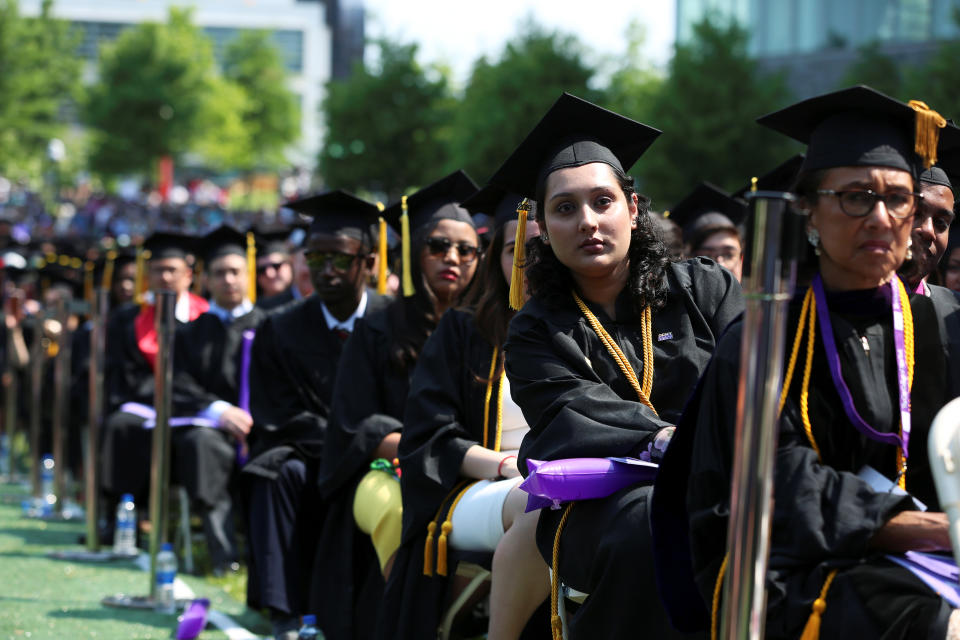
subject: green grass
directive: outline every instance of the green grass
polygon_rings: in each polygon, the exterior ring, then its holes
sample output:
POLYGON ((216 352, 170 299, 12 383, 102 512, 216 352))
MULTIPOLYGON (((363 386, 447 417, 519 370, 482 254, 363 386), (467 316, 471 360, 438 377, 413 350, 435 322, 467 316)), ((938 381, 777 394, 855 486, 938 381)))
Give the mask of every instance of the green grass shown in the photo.
MULTIPOLYGON (((123 639, 172 638, 177 624, 175 617, 148 611, 127 610, 104 607, 99 603, 104 596, 120 593, 139 595, 149 592, 148 574, 127 561, 94 564, 59 560, 46 557, 48 551, 60 549, 78 549, 77 540, 84 527, 82 522, 50 522, 21 518, 19 501, 25 493, 18 487, 0 485, 0 640, 29 638, 33 640, 76 638, 123 639)), ((269 634, 269 624, 256 612, 248 610, 243 603, 246 575, 242 572, 220 579, 180 575, 198 596, 210 598, 213 607, 229 615, 238 623, 254 633, 269 634)), ((225 634, 212 628, 203 632, 203 639, 226 638, 225 634)))

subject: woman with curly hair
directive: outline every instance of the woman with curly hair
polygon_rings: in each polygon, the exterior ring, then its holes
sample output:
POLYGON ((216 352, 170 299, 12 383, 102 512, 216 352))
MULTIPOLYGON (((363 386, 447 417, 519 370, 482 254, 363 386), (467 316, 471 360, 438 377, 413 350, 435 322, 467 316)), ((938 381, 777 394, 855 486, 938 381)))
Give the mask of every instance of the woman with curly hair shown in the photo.
MULTIPOLYGON (((743 310, 740 288, 734 276, 707 258, 671 263, 647 212, 647 199, 637 195, 626 172, 660 132, 565 93, 490 181, 536 199, 540 237, 531 241, 527 271, 532 297, 512 320, 506 345, 506 371, 513 397, 531 426, 520 449, 519 469, 526 474, 528 460, 650 455, 655 462, 663 453, 688 396, 705 368, 722 330, 743 310)), ((563 510, 542 510, 536 538, 542 557, 554 567, 554 578, 589 595, 570 623, 571 638, 636 638, 640 629, 646 637, 669 638, 673 632, 660 605, 655 586, 648 520, 649 486, 631 486, 605 498, 575 503, 563 510)))

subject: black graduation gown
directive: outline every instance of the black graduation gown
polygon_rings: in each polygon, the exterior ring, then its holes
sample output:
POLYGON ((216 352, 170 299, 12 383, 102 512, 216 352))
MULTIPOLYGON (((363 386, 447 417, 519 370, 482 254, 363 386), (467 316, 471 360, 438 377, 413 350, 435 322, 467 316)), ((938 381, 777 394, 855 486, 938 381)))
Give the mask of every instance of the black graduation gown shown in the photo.
MULTIPOLYGON (((732 274, 708 259, 698 258, 668 265, 665 276, 669 291, 665 306, 653 314, 654 377, 651 400, 659 415, 638 401, 634 390, 573 301, 563 308, 551 308, 534 298, 512 320, 506 347, 506 366, 513 396, 531 427, 520 450, 520 469, 525 475, 527 459, 548 460, 581 457, 635 456, 645 449, 656 430, 677 423, 689 395, 707 364, 722 330, 744 309, 740 287, 732 274)), ((652 637, 668 637, 671 631, 655 591, 647 515, 650 487, 629 487, 606 498, 576 503, 571 512, 560 542, 560 577, 567 584, 590 595, 571 622, 571 637, 633 638, 641 628, 652 637)), ((625 292, 617 301, 617 322, 612 321, 600 308, 590 307, 610 335, 615 339, 639 378, 643 376, 641 321, 625 292)), ((543 557, 550 563, 555 534, 562 511, 542 510, 536 538, 543 557)))
POLYGON ((291 303, 304 298, 298 298, 294 295, 292 285, 282 292, 275 295, 262 298, 258 300, 257 305, 260 308, 267 311, 275 311, 291 303))
MULTIPOLYGON (((855 474, 867 463, 891 479, 896 476, 896 448, 864 437, 851 425, 832 382, 817 325, 817 345, 811 372, 809 413, 813 434, 824 458, 820 463, 805 434, 799 410, 805 340, 779 425, 780 432, 775 465, 775 497, 767 587, 766 638, 796 638, 801 632, 830 569, 840 569, 827 595, 820 638, 945 638, 949 607, 907 571, 867 548, 871 538, 893 515, 914 508, 911 498, 873 491, 855 474)), ((676 494, 685 489, 694 578, 705 603, 710 601, 725 549, 742 325, 736 322, 722 340, 675 442, 671 444, 657 487, 657 546, 682 546, 686 535, 660 523, 661 510, 683 511, 683 496, 676 494), (669 482, 661 495, 660 481, 670 477, 669 482)), ((878 431, 895 431, 900 425, 892 323, 888 297, 861 291, 827 296, 842 372, 860 415, 878 431), (869 356, 863 347, 862 338, 869 342, 869 356)), ((912 420, 906 488, 934 511, 939 509, 929 469, 927 439, 932 418, 943 404, 960 393, 948 368, 948 359, 960 356, 945 339, 945 319, 957 311, 922 296, 910 295, 915 329, 915 372, 911 396, 912 420)), ((797 296, 791 306, 787 332, 789 349, 797 328, 801 298, 797 296)), ((680 566, 665 567, 679 583, 680 566)), ((694 603, 687 599, 682 606, 691 609, 694 603)))
MULTIPOLYGON (((327 430, 319 479, 321 492, 328 505, 315 560, 313 585, 309 601, 328 640, 344 640, 371 637, 384 584, 371 539, 356 527, 353 516, 353 503, 356 486, 368 470, 372 453, 387 434, 400 431, 412 371, 402 370, 390 363, 389 352, 393 331, 389 307, 375 314, 369 314, 358 322, 344 347, 335 382, 331 420, 327 430)), ((406 304, 402 299, 390 304, 406 304)))
POLYGON ((460 468, 467 450, 476 443, 492 448, 495 440, 498 388, 497 378, 492 387, 487 442, 483 443, 484 431, 483 419, 487 378, 494 349, 480 334, 475 325, 473 313, 465 310, 452 310, 446 313, 424 346, 415 369, 403 421, 404 427, 399 447, 403 504, 403 538, 385 591, 377 637, 415 640, 435 636, 448 579, 440 575, 423 576, 424 552, 427 526, 444 502, 448 511, 451 493, 461 482, 460 468))

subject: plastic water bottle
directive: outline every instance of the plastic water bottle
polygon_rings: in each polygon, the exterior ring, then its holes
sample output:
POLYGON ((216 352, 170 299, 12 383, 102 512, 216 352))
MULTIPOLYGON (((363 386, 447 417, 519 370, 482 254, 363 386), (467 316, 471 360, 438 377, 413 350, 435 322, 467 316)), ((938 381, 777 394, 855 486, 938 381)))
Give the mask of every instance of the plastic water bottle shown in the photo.
POLYGON ((303 615, 302 622, 302 626, 298 633, 298 640, 324 640, 324 636, 320 630, 316 627, 316 615, 303 615))
POLYGON ((42 499, 45 504, 43 508, 45 512, 49 512, 57 501, 57 497, 54 491, 54 476, 55 462, 52 456, 48 454, 42 457, 41 462, 41 491, 42 499))
POLYGON ((156 611, 173 615, 176 611, 174 595, 174 585, 177 569, 177 559, 173 551, 172 543, 164 543, 156 558, 157 570, 156 574, 157 586, 157 594, 156 611))
POLYGON ((136 528, 137 516, 132 494, 123 494, 117 508, 114 536, 113 553, 119 555, 132 556, 137 554, 136 541, 136 528))

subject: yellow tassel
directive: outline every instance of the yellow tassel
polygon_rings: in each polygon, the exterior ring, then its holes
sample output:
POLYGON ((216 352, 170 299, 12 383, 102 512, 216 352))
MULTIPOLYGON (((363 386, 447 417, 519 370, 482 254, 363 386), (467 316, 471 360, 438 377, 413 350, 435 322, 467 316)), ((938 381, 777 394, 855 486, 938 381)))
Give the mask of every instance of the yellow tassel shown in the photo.
POLYGON ((663 215, 664 219, 668 219, 670 217, 671 213, 669 210, 665 210, 663 213, 663 215))
POLYGON ((402 213, 400 218, 401 228, 402 262, 402 288, 404 297, 409 297, 414 295, 415 291, 412 279, 411 264, 411 243, 410 224, 408 212, 407 196, 402 196, 401 201, 402 213))
POLYGON ((432 546, 437 523, 432 520, 428 525, 428 534, 426 540, 424 551, 424 558, 423 573, 427 576, 433 576, 434 571, 433 566, 432 546))
POLYGON ((551 623, 553 640, 562 640, 562 622, 559 615, 559 586, 560 582, 559 571, 559 550, 561 535, 564 529, 574 502, 570 502, 567 506, 563 514, 556 530, 552 552, 551 598, 551 623))
POLYGON ((447 576, 448 571, 447 556, 447 540, 449 535, 452 530, 452 524, 449 520, 445 520, 441 527, 441 533, 438 539, 437 548, 437 574, 441 576, 447 576))
POLYGON ((95 264, 91 261, 87 261, 84 266, 85 270, 84 277, 84 298, 91 306, 94 302, 94 272, 95 264))
POLYGON ((194 278, 192 283, 191 292, 196 295, 201 295, 202 291, 202 285, 201 274, 203 273, 205 266, 203 260, 197 259, 195 267, 195 271, 194 278))
POLYGON ((801 635, 800 640, 817 640, 819 639, 822 616, 826 608, 826 595, 837 573, 837 569, 833 569, 828 575, 824 583, 818 598, 814 602, 812 606, 812 611, 801 635))
POLYGON ((755 193, 758 189, 758 178, 756 177, 752 177, 751 180, 751 184, 750 191, 755 193))
POLYGON ((246 235, 247 246, 246 251, 248 275, 248 297, 251 303, 255 303, 257 298, 257 281, 256 258, 256 250, 255 237, 254 233, 248 231, 246 235))
POLYGON ((937 112, 929 108, 923 101, 912 100, 908 104, 916 111, 915 138, 915 152, 923 159, 925 167, 929 168, 937 162, 937 149, 939 138, 939 130, 946 126, 946 119, 937 112))
POLYGON ((514 255, 509 296, 510 307, 515 310, 520 310, 524 303, 524 281, 523 270, 525 266, 525 245, 527 216, 531 208, 526 197, 517 207, 518 221, 515 237, 514 255))
MULTIPOLYGON (((377 284, 377 294, 384 295, 387 291, 387 281, 388 241, 387 224, 384 218, 380 215, 378 230, 378 261, 377 284)), ((378 202, 378 206, 383 212, 383 204, 378 202)))
POLYGON ((134 299, 136 303, 143 304, 143 295, 146 290, 145 265, 147 251, 141 247, 137 247, 135 262, 136 266, 135 277, 135 294, 134 299))
POLYGON ((113 250, 107 252, 106 259, 101 281, 101 288, 106 289, 110 289, 112 285, 113 275, 115 263, 118 253, 113 250))

